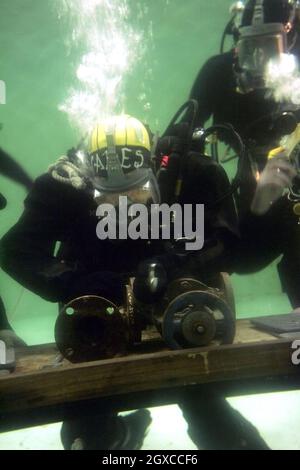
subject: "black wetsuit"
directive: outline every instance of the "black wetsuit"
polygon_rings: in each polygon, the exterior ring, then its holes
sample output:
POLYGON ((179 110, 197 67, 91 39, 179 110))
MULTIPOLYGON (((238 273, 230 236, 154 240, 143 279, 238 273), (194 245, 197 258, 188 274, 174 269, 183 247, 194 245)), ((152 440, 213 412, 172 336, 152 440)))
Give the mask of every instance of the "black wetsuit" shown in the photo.
MULTIPOLYGON (((210 58, 200 71, 192 88, 190 97, 199 101, 199 109, 196 126, 203 126, 212 115, 214 124, 230 123, 243 138, 259 171, 261 171, 266 163, 268 150, 277 146, 279 141, 278 136, 273 130, 272 116, 283 109, 288 111, 288 107, 277 104, 274 100, 267 96, 265 90, 259 90, 246 94, 242 94, 237 91, 236 80, 233 67, 234 63, 233 53, 231 52, 210 58)), ((237 198, 240 215, 240 230, 241 238, 232 254, 231 263, 227 270, 242 273, 254 272, 264 268, 271 262, 281 255, 283 256, 278 267, 283 288, 287 293, 293 307, 300 307, 300 231, 299 218, 293 213, 293 204, 285 196, 276 202, 268 213, 262 216, 256 216, 250 212, 250 206, 256 185, 253 173, 249 165, 245 165, 242 173, 243 177, 240 193, 237 198)), ((223 140, 229 144, 233 143, 228 135, 223 135, 223 140)))

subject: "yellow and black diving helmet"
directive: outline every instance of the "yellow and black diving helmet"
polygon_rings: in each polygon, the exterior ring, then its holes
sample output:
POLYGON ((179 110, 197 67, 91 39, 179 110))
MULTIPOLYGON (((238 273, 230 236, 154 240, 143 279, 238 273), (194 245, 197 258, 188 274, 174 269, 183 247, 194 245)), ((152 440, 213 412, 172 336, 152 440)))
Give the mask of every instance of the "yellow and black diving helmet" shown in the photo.
POLYGON ((118 206, 119 196, 127 196, 129 203, 138 203, 142 204, 159 203, 160 199, 158 185, 154 174, 151 168, 151 135, 149 130, 137 119, 128 115, 119 115, 104 120, 96 125, 91 134, 87 158, 88 162, 88 174, 94 190, 95 198, 98 204, 110 203, 118 206))

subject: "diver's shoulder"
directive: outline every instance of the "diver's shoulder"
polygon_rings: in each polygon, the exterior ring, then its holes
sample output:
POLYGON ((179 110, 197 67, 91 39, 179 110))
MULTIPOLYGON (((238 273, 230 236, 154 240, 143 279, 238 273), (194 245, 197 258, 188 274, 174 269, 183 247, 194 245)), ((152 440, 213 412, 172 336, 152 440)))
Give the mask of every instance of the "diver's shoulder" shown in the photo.
POLYGON ((63 201, 70 198, 76 198, 76 196, 79 191, 74 188, 70 185, 61 182, 55 179, 51 174, 52 173, 47 172, 39 176, 34 182, 31 193, 39 195, 43 198, 48 196, 49 197, 54 198, 58 200, 63 201))
POLYGON ((31 210, 34 208, 40 211, 51 211, 51 213, 58 217, 64 216, 68 217, 86 210, 90 203, 89 195, 82 191, 77 190, 71 185, 58 181, 49 173, 44 173, 36 179, 30 192, 27 196, 24 203, 26 208, 31 210))
POLYGON ((48 189, 55 188, 59 187, 60 189, 65 186, 63 185, 58 181, 54 179, 52 175, 48 172, 46 172, 37 177, 35 181, 34 182, 34 187, 42 190, 45 191, 48 189))
POLYGON ((234 54, 233 50, 228 52, 212 56, 206 61, 205 66, 207 67, 211 67, 216 68, 232 66, 234 59, 234 54))

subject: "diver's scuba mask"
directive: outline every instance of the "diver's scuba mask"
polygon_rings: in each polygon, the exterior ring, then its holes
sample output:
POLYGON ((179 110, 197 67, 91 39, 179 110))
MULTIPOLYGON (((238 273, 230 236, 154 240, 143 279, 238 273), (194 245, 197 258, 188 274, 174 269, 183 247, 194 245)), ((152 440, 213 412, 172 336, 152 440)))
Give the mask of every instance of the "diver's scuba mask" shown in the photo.
POLYGON ((281 23, 264 23, 264 0, 256 0, 256 3, 251 26, 244 26, 240 28, 240 36, 237 45, 237 62, 235 70, 238 84, 238 90, 243 93, 247 93, 265 87, 265 75, 270 61, 279 61, 282 54, 289 53, 287 36, 289 29, 290 21, 285 25, 281 23))
POLYGON ((132 173, 127 175, 125 174, 122 180, 117 181, 117 177, 115 180, 116 185, 105 184, 108 182, 97 177, 93 180, 94 194, 94 198, 97 204, 97 205, 104 204, 110 204, 116 207, 119 203, 120 197, 127 197, 127 201, 129 205, 134 204, 142 204, 148 206, 151 204, 159 204, 160 200, 160 195, 157 182, 153 172, 151 169, 135 169, 132 173))

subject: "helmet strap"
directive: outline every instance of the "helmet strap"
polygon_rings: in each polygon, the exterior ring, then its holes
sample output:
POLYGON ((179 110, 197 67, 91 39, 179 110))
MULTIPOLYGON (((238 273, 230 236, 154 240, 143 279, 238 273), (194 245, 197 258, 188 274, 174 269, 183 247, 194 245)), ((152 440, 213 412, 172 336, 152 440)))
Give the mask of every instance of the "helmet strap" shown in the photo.
POLYGON ((264 22, 264 0, 256 0, 253 17, 252 24, 253 25, 263 24, 264 22))
POLYGON ((123 170, 117 152, 114 135, 115 131, 115 127, 111 126, 107 131, 106 135, 107 145, 107 174, 108 178, 114 178, 115 180, 119 179, 122 180, 124 176, 123 170))

